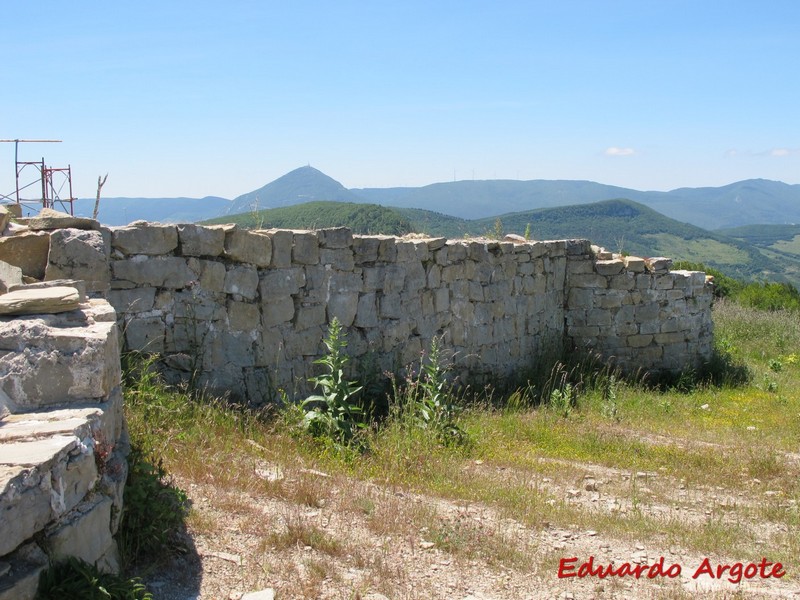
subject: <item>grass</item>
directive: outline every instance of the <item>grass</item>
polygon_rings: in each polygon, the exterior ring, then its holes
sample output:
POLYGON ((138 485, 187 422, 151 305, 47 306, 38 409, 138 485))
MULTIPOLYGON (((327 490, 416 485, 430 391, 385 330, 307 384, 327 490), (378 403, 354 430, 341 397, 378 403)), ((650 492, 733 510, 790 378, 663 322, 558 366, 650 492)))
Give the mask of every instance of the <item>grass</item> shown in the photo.
POLYGON ((192 508, 187 519, 191 531, 212 541, 233 527, 247 535, 265 573, 299 577, 292 590, 299 597, 314 597, 324 586, 355 586, 341 574, 354 570, 363 573, 362 585, 400 596, 407 594, 415 565, 398 563, 398 548, 417 548, 420 541, 433 543, 433 551, 486 568, 548 575, 553 553, 534 533, 556 528, 574 531, 591 530, 622 545, 642 542, 664 548, 676 545, 695 555, 757 561, 762 556, 791 565, 800 552, 798 504, 800 500, 800 323, 795 314, 762 311, 720 301, 714 309, 717 345, 727 364, 750 373, 749 382, 712 384, 690 376, 663 390, 639 382, 586 376, 569 411, 515 400, 511 408, 500 403, 467 405, 454 420, 470 444, 448 444, 407 411, 398 410, 380 427, 364 431, 365 443, 357 450, 321 444, 292 430, 288 421, 182 393, 169 393, 143 370, 129 388, 126 408, 132 439, 161 460, 165 471, 187 485, 207 490, 215 513, 192 508), (587 477, 598 478, 601 502, 590 502, 591 492, 581 489, 587 477), (277 505, 278 518, 265 518, 260 506, 277 505), (484 511, 488 520, 475 520, 470 510, 484 511), (320 515, 347 526, 329 527, 320 515), (613 511, 604 505, 612 498, 618 505, 613 511), (255 528, 256 517, 266 524, 255 528))

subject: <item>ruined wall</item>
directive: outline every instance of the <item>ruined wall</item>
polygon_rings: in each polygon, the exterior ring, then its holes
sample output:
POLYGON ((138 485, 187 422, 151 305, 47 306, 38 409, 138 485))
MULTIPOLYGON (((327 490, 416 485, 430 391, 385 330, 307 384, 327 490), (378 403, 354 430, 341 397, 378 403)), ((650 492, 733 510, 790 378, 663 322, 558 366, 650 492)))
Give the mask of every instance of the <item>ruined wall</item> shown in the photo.
POLYGON ((198 375, 195 383, 258 403, 270 400, 278 387, 291 394, 307 392, 307 379, 320 371, 313 363, 325 351, 322 342, 328 322, 336 316, 348 330, 349 354, 382 370, 396 371, 418 359, 434 336, 443 336, 445 346, 455 354, 455 372, 468 379, 505 378, 531 368, 549 352, 565 345, 584 351, 594 351, 628 369, 677 370, 698 367, 710 357, 712 334, 710 309, 711 292, 702 273, 669 272, 665 260, 612 259, 582 240, 525 242, 395 238, 384 236, 353 236, 347 228, 316 231, 245 231, 229 226, 159 225, 141 224, 111 230, 111 302, 120 314, 126 347, 161 353, 174 381, 198 375))
MULTIPOLYGON (((0 600, 29 600, 35 597, 40 573, 50 561, 75 556, 113 572, 119 569, 116 542, 112 539, 121 517, 123 488, 127 473, 127 438, 124 434, 116 314, 105 300, 91 300, 60 314, 35 314, 24 316, 0 316, 0 533, 0 600)), ((15 294, 0 296, 5 311, 15 294)), ((30 302, 30 297, 18 302, 30 302)), ((65 287, 48 289, 69 290, 65 287)))

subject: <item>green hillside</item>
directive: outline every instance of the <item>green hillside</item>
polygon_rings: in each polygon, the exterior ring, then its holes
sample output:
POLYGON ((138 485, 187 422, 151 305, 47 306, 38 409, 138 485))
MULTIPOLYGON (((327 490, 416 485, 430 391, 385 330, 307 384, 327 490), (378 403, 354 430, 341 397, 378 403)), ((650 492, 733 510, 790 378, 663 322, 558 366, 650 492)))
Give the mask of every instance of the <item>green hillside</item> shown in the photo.
POLYGON ((747 279, 763 277, 800 284, 800 254, 794 257, 780 256, 775 251, 767 252, 743 240, 713 232, 669 218, 645 206, 629 200, 608 200, 602 202, 564 207, 540 209, 506 214, 496 217, 467 221, 429 211, 397 209, 410 220, 415 231, 452 237, 467 235, 494 235, 499 226, 504 233, 524 234, 529 225, 532 239, 552 239, 585 238, 612 251, 644 256, 667 256, 677 260, 704 263, 732 276, 747 279))
POLYGON ((375 234, 402 235, 412 231, 412 226, 408 219, 401 215, 397 210, 372 204, 362 204, 339 202, 316 201, 290 206, 237 214, 205 221, 203 224, 235 223, 243 227, 254 228, 279 228, 312 229, 346 226, 351 228, 355 234, 375 234))

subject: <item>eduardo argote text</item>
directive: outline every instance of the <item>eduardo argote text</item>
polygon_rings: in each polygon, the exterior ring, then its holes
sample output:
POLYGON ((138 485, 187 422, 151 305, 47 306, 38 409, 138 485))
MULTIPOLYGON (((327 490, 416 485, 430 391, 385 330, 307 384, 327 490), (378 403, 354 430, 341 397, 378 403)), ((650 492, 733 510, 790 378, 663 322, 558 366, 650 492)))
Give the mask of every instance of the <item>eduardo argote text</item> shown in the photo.
MULTIPOLYGON (((559 560, 558 578, 585 577, 595 577, 601 579, 609 577, 631 577, 637 579, 673 578, 680 577, 684 570, 680 564, 674 563, 667 565, 663 556, 652 563, 642 564, 621 563, 617 565, 612 564, 595 564, 594 556, 590 556, 586 561, 578 564, 578 557, 564 558, 559 560)), ((755 579, 781 578, 787 575, 781 562, 772 562, 764 558, 759 562, 723 564, 715 564, 709 558, 705 558, 693 571, 690 578, 695 579, 704 575, 717 579, 726 579, 732 583, 737 584, 744 580, 755 579)))

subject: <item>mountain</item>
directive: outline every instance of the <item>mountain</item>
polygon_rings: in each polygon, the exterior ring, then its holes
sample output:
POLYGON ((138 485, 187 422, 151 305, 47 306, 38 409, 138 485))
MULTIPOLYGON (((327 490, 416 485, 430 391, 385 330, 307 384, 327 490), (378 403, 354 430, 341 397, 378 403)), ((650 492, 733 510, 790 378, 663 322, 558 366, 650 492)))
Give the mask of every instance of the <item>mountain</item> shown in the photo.
POLYGON ((681 188, 667 192, 643 191, 601 184, 589 181, 549 180, 514 181, 510 180, 466 181, 439 183, 417 188, 356 189, 351 190, 368 201, 408 208, 421 207, 434 207, 439 212, 468 219, 489 217, 499 214, 542 208, 582 204, 617 198, 625 198, 638 202, 674 219, 711 230, 758 223, 780 224, 800 222, 800 185, 790 185, 780 182, 758 179, 737 182, 723 187, 681 188))
MULTIPOLYGON (((210 196, 198 199, 181 197, 177 198, 101 198, 98 215, 98 219, 102 224, 110 226, 126 225, 135 220, 144 220, 168 223, 190 223, 213 217, 223 213, 230 204, 231 200, 210 196)), ((95 199, 79 199, 74 202, 74 212, 75 216, 91 217, 94 209, 95 199)))
POLYGON ((800 276, 800 237, 800 225, 749 225, 720 231, 720 233, 754 246, 767 258, 775 264, 782 265, 787 274, 787 278, 799 288, 800 276))
POLYGON ((368 201, 347 189, 340 183, 311 166, 305 166, 294 170, 264 186, 256 190, 236 197, 231 204, 226 214, 236 214, 264 209, 281 207, 313 201, 368 202, 368 201))

